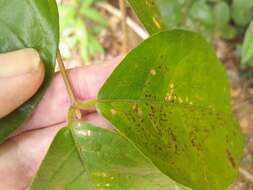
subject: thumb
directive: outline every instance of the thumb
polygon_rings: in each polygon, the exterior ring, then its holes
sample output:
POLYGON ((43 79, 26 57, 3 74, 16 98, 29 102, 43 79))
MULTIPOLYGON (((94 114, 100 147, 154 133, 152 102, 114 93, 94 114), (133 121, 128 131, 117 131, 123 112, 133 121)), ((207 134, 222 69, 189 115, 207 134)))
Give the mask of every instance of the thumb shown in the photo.
POLYGON ((0 118, 5 116, 20 106, 36 93, 43 81, 44 77, 44 66, 40 59, 39 55, 34 49, 28 48, 30 49, 24 49, 2 54, 0 54, 0 118))
POLYGON ((12 77, 24 74, 35 71, 37 70, 40 62, 40 58, 38 52, 31 48, 27 48, 29 49, 24 49, 11 52, 2 54, 0 54, 0 78, 7 77, 12 77))

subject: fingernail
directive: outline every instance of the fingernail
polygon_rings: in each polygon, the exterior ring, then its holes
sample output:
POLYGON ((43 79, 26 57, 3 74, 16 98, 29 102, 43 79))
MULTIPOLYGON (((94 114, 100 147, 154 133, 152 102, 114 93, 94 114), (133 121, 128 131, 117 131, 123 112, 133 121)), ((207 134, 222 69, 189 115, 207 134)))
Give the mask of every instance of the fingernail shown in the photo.
POLYGON ((0 77, 12 77, 28 73, 37 71, 39 69, 40 57, 38 53, 35 49, 29 48, 25 49, 23 49, 11 52, 5 53, 0 54, 0 77))

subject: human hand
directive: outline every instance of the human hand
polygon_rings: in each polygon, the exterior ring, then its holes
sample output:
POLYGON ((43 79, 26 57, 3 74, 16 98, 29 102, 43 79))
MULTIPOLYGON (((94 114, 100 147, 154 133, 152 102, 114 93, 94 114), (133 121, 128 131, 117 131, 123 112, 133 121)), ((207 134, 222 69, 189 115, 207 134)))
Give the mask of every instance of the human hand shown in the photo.
MULTIPOLYGON (((67 92, 62 78, 60 74, 56 74, 56 75, 45 95, 34 112, 29 120, 25 123, 23 127, 19 130, 8 140, 4 144, 0 145, 0 190, 22 190, 27 188, 31 181, 31 180, 47 151, 49 146, 59 129, 66 125, 66 117, 70 104, 67 92)), ((105 63, 74 69, 69 72, 70 79, 74 89, 75 93, 79 99, 84 100, 95 98, 100 88, 116 66, 120 59, 116 59, 105 63)), ((109 127, 109 125, 93 110, 84 113, 86 120, 103 127, 109 127)))
POLYGON ((16 108, 20 106, 36 93, 43 81, 45 72, 44 66, 40 59, 39 54, 33 49, 29 48, 15 51, 8 53, 0 54, 0 118, 5 116, 16 109, 16 108))

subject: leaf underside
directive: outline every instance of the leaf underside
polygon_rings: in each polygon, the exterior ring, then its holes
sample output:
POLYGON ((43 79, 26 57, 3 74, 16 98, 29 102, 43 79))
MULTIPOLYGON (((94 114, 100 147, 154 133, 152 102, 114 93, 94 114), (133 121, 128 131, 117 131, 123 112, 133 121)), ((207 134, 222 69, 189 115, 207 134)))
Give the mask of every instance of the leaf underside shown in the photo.
POLYGON ((41 98, 51 79, 54 73, 54 68, 58 46, 59 36, 59 26, 57 6, 55 0, 14 0, 0 0, 0 53, 2 53, 24 48, 35 48, 39 53, 46 67, 46 74, 44 82, 42 86, 35 96, 15 111, 4 118, 0 119, 0 143, 9 136, 9 134, 19 127, 31 113, 41 98))
POLYGON ((81 190, 83 189, 88 190, 103 189, 118 190, 131 190, 135 189, 142 190, 190 190, 174 182, 162 173, 140 152, 130 143, 125 139, 119 135, 111 131, 93 126, 89 124, 77 122, 66 128, 62 129, 57 135, 49 150, 47 155, 42 164, 39 171, 36 176, 30 189, 33 190, 58 190, 66 189, 81 190))
POLYGON ((153 36, 129 53, 119 66, 115 70, 99 92, 97 108, 100 114, 112 123, 122 134, 128 138, 164 173, 176 181, 197 190, 224 190, 231 184, 237 175, 238 166, 242 149, 242 135, 238 125, 231 112, 229 88, 226 74, 224 68, 219 62, 209 44, 198 34, 181 30, 176 30, 168 32, 163 32, 153 36))

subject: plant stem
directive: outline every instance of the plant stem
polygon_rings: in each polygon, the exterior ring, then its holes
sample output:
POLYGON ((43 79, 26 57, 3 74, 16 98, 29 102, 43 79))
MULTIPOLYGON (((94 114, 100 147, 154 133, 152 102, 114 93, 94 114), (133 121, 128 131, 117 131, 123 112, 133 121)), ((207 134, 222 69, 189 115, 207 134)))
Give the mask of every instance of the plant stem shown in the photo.
POLYGON ((76 112, 76 110, 72 105, 69 109, 67 119, 67 123, 73 123, 76 117, 75 118, 76 112))
MULTIPOLYGON (((67 91, 71 102, 71 106, 76 106, 74 105, 78 104, 78 101, 75 95, 74 94, 73 88, 70 82, 70 79, 69 78, 66 70, 64 64, 60 51, 58 49, 57 56, 57 60, 59 65, 60 71, 62 75, 67 91)), ((81 119, 81 114, 80 110, 76 110, 75 113, 76 113, 76 117, 80 119, 81 119)))
POLYGON ((68 114, 68 118, 67 119, 68 123, 73 123, 71 122, 75 121, 75 119, 76 111, 85 110, 86 110, 95 106, 97 102, 97 100, 95 99, 90 99, 92 100, 88 100, 83 102, 78 102, 74 105, 70 107, 68 114))
POLYGON ((95 99, 90 99, 92 100, 88 100, 83 102, 78 102, 75 106, 75 108, 83 110, 86 110, 95 106, 97 102, 97 100, 95 99))
POLYGON ((119 0, 119 3, 121 11, 121 17, 122 21, 121 21, 123 33, 124 34, 122 51, 126 54, 128 51, 128 30, 126 12, 126 4, 125 0, 119 0))

